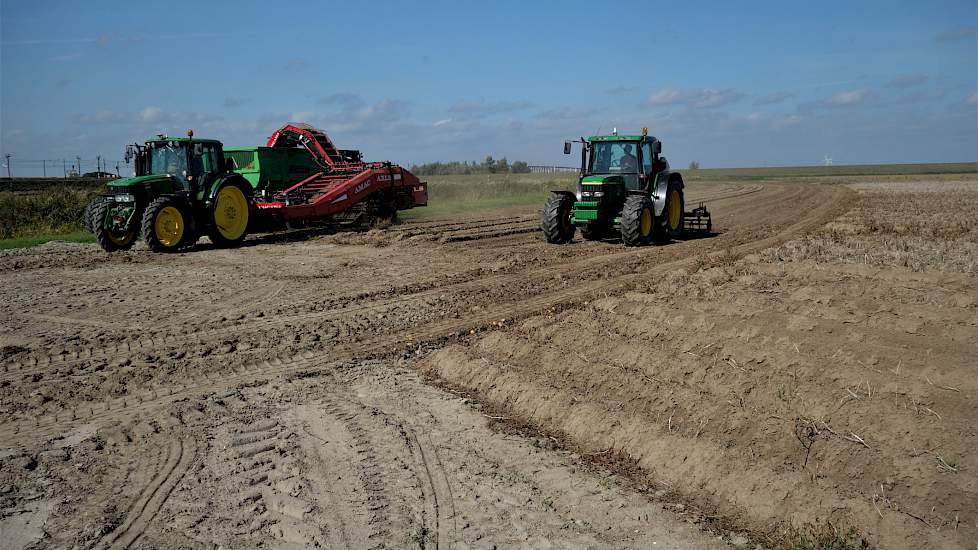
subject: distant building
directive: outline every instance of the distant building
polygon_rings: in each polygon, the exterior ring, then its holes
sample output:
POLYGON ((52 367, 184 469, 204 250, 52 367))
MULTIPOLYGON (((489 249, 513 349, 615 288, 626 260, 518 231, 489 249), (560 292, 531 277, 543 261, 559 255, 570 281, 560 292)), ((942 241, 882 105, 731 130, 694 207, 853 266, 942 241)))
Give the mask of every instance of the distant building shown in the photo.
POLYGON ((115 179, 119 177, 116 174, 102 171, 95 171, 91 172, 85 173, 80 177, 88 178, 111 179, 115 179))

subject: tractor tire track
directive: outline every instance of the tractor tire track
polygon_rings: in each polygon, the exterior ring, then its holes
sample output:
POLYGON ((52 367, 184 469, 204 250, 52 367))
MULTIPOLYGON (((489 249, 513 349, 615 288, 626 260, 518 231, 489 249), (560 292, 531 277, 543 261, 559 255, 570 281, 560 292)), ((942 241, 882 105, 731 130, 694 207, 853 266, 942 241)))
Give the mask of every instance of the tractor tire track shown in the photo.
POLYGON ((163 468, 143 490, 134 504, 130 507, 123 523, 103 540, 100 548, 115 550, 128 548, 142 536, 173 490, 187 472, 195 457, 195 446, 192 439, 173 439, 168 449, 166 461, 163 468))
MULTIPOLYGON (((16 442, 55 436, 81 422, 102 423, 165 406, 177 400, 208 392, 226 391, 238 385, 253 383, 271 377, 285 377, 301 372, 325 372, 344 359, 383 355, 424 342, 435 342, 489 326, 500 319, 510 320, 528 316, 550 308, 591 299, 598 295, 625 291, 655 276, 690 265, 699 260, 700 254, 658 263, 647 269, 610 279, 574 281, 561 290, 515 300, 460 318, 443 319, 393 333, 370 336, 289 357, 281 357, 213 374, 215 378, 196 379, 176 389, 170 388, 167 396, 158 395, 159 390, 140 390, 126 398, 106 401, 101 407, 91 409, 91 413, 75 419, 71 410, 31 420, 13 420, 0 427, 0 437, 14 447, 16 442)), ((762 250, 794 238, 831 220, 845 209, 852 192, 843 187, 823 187, 819 192, 824 198, 818 206, 807 211, 791 225, 765 238, 730 247, 730 253, 740 255, 762 250)), ((639 253, 644 249, 633 249, 615 256, 639 253)))
MULTIPOLYGON (((181 348, 189 344, 202 343, 231 334, 239 334, 245 331, 257 331, 294 323, 339 321, 343 326, 337 331, 344 337, 355 335, 357 330, 343 330, 351 323, 345 319, 352 316, 370 316, 430 300, 447 293, 479 293, 482 289, 506 285, 511 281, 524 281, 530 278, 549 279, 560 273, 574 273, 584 268, 618 264, 625 260, 649 255, 649 248, 632 248, 604 254, 586 255, 588 251, 583 250, 566 259, 534 268, 474 278, 465 278, 409 294, 395 294, 390 298, 371 303, 358 303, 346 308, 332 308, 320 311, 251 319, 240 323, 203 330, 167 334, 161 331, 152 336, 100 348, 88 347, 59 354, 33 357, 4 365, 0 380, 9 380, 55 366, 68 366, 96 359, 110 360, 143 351, 181 348)), ((762 209, 769 203, 775 204, 787 202, 802 193, 800 186, 787 197, 777 194, 753 203, 754 208, 762 209)), ((762 190, 764 186, 755 186, 724 194, 724 200, 750 195, 762 190)), ((353 320, 354 325, 360 329, 369 329, 362 321, 353 320)), ((67 378, 63 375, 48 378, 52 380, 67 378)))

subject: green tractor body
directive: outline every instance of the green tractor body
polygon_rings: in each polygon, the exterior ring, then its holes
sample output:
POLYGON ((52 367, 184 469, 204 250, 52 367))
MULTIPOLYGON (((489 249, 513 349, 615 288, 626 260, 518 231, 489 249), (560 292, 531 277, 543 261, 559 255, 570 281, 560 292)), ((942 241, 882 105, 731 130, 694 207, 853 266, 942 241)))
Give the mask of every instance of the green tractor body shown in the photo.
POLYGON ((173 251, 194 243, 202 235, 208 235, 218 246, 232 246, 241 242, 247 232, 253 187, 246 178, 230 169, 232 165, 225 160, 222 143, 216 140, 196 139, 192 137, 169 137, 161 135, 142 144, 132 144, 126 150, 126 161, 135 160, 135 176, 108 182, 108 190, 89 205, 84 221, 104 249, 111 251, 130 248, 140 235, 154 251, 173 251))
MULTIPOLYGON (((685 211, 683 178, 679 173, 671 171, 668 161, 661 154, 661 142, 644 131, 639 135, 597 135, 582 139, 581 173, 576 192, 554 191, 544 207, 542 226, 546 239, 552 243, 570 243, 577 228, 581 228, 584 238, 590 240, 604 239, 619 234, 626 245, 633 246, 666 241, 679 236, 685 231, 711 229, 709 214, 702 205, 691 212, 685 211)), ((564 152, 570 154, 571 142, 565 142, 564 152)))

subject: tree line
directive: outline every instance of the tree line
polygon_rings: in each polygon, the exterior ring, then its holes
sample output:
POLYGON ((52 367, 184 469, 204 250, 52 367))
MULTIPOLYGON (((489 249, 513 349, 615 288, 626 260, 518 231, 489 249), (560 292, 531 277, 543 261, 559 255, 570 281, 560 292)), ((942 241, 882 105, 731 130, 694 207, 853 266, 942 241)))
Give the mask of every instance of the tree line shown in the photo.
POLYGON ((510 162, 504 157, 498 160, 489 155, 482 161, 458 161, 432 162, 419 165, 411 165, 410 171, 419 176, 438 175, 457 175, 480 174, 511 173, 530 173, 528 162, 518 160, 510 162))

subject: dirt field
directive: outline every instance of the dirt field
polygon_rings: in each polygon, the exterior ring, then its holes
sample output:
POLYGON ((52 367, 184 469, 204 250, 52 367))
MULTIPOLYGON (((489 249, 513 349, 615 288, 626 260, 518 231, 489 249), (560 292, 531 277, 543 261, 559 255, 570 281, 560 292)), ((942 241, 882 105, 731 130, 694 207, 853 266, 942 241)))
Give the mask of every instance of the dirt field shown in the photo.
POLYGON ((185 548, 702 548, 794 545, 808 523, 824 534, 850 529, 880 548, 973 548, 978 534, 978 362, 978 179, 973 175, 852 177, 842 184, 755 182, 691 184, 686 204, 705 200, 714 214, 717 236, 631 250, 614 241, 546 245, 533 208, 406 223, 366 233, 262 237, 237 250, 198 249, 189 253, 161 256, 141 250, 107 256, 96 245, 52 243, 33 249, 0 252, 0 388, 0 538, 13 547, 185 548))

